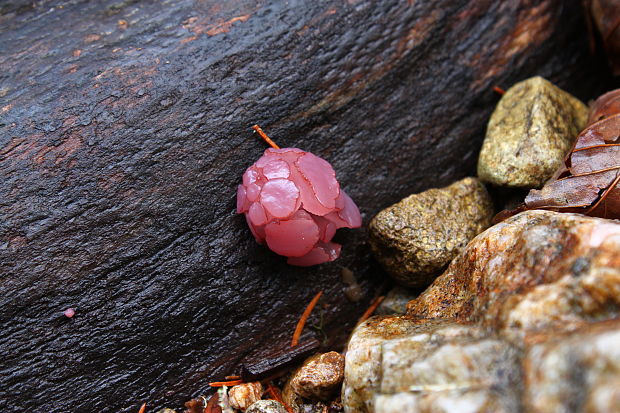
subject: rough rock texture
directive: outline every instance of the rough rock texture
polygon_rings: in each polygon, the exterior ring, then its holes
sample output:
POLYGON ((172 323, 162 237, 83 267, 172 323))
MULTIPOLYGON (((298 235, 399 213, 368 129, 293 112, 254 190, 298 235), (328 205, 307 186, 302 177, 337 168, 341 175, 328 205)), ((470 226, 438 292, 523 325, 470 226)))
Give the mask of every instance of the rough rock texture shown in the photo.
POLYGON ((591 323, 571 332, 558 334, 552 331, 528 341, 516 343, 480 326, 459 323, 448 320, 429 320, 406 317, 375 317, 358 327, 348 347, 345 385, 343 389, 343 401, 346 412, 400 413, 405 412, 435 413, 462 412, 521 412, 532 413, 555 412, 618 412, 620 407, 620 319, 591 323))
POLYGON ((315 355, 309 358, 297 369, 292 374, 285 386, 285 393, 293 392, 297 395, 310 400, 317 400, 328 401, 335 392, 339 389, 344 377, 344 369, 345 357, 337 352, 331 350, 331 352, 315 355), (290 386, 290 390, 286 388, 290 386))
POLYGON ((535 188, 541 187, 561 165, 564 158, 571 148, 578 133, 585 127, 588 115, 588 109, 586 105, 568 93, 560 89, 541 77, 537 76, 518 83, 507 90, 499 102, 488 123, 486 136, 480 154, 478 164, 478 176, 481 180, 500 186, 535 188))
POLYGON ((441 405, 454 407, 444 411, 460 411, 518 412, 518 385, 520 381, 519 362, 519 351, 509 344, 478 327, 458 324, 452 321, 432 320, 419 320, 403 317, 375 317, 357 328, 348 346, 346 361, 346 376, 342 397, 346 412, 390 412, 443 411, 432 407, 441 405), (475 411, 470 406, 477 406, 475 411))
POLYGON ((407 308, 407 304, 412 300, 418 296, 411 290, 398 286, 389 291, 385 296, 385 299, 380 304, 375 312, 378 315, 401 314, 405 313, 407 308))
POLYGON ((259 400, 250 406, 246 411, 246 413, 288 413, 282 404, 274 400, 259 400))
POLYGON ((443 188, 432 189, 407 197, 376 215, 369 224, 370 243, 376 258, 397 282, 410 287, 423 287, 429 284, 467 244, 470 240, 489 226, 494 212, 492 201, 484 186, 475 178, 466 178, 443 188))
POLYGON ((407 315, 370 318, 355 329, 348 346, 342 397, 346 412, 400 413, 404 411, 427 412, 597 412, 618 411, 620 365, 620 222, 545 211, 529 211, 511 218, 477 236, 424 293, 410 303, 407 315))
POLYGON ((545 211, 526 211, 492 227, 471 241, 463 253, 452 262, 447 270, 422 294, 408 305, 408 312, 411 316, 427 318, 448 318, 469 322, 477 322, 509 334, 514 331, 557 331, 574 329, 586 323, 620 316, 620 223, 616 221, 545 211))
MULTIPOLYGON (((6 411, 136 412, 142 399, 154 411, 164 406, 180 407, 183 402, 210 390, 207 383, 232 373, 240 363, 259 359, 277 343, 287 343, 303 307, 318 290, 326 290, 325 330, 334 343, 344 339, 371 297, 351 304, 342 293, 336 264, 310 269, 293 268, 254 241, 242 216, 234 216, 234 194, 243 172, 266 148, 248 127, 259 122, 281 146, 296 146, 325 158, 334 166, 344 190, 356 200, 365 219, 410 193, 445 185, 472 172, 484 133, 484 125, 498 98, 490 89, 539 73, 586 100, 602 91, 601 65, 592 64, 579 0, 497 1, 484 0, 350 1, 333 0, 313 2, 191 0, 139 2, 131 0, 13 0, 0 5, 0 351, 0 407, 6 411), (68 320, 61 311, 76 307, 76 315, 68 320)), ((339 262, 355 272, 365 292, 379 283, 362 230, 335 236, 345 247, 339 262)))
POLYGON ((529 412, 576 412, 581 411, 591 413, 620 412, 620 318, 609 321, 603 321, 586 326, 570 334, 554 337, 547 341, 528 346, 524 366, 524 378, 525 382, 524 407, 529 412))

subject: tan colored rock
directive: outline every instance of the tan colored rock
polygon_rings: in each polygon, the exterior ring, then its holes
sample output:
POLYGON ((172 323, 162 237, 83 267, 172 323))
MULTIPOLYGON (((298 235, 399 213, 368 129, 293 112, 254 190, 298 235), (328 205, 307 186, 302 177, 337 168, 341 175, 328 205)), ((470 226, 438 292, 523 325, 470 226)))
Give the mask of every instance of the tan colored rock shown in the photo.
POLYGON ((342 398, 346 413, 457 412, 523 412, 527 413, 584 412, 618 412, 620 396, 620 222, 571 214, 542 211, 527 211, 490 228, 476 237, 427 290, 409 304, 407 315, 370 318, 356 328, 348 344, 342 398))
POLYGON ((588 114, 587 106, 571 95, 541 77, 534 77, 511 86, 500 100, 488 123, 486 136, 479 156, 478 167, 478 176, 482 181, 501 186, 532 188, 540 188, 560 166, 564 157, 569 151, 577 135, 585 126, 588 114))
POLYGON ((452 262, 446 271, 422 294, 408 305, 408 314, 416 317, 433 318, 452 318, 460 321, 475 322, 503 331, 570 330, 589 322, 620 316, 620 222, 588 217, 582 215, 533 210, 521 213, 489 229, 472 240, 463 253, 452 262))
POLYGON ((449 186, 438 189, 430 189, 421 193, 412 195, 385 209, 372 219, 369 226, 370 244, 377 259, 397 282, 405 286, 418 288, 428 285, 467 244, 472 238, 489 226, 494 212, 492 202, 484 186, 476 178, 466 178, 449 186))
POLYGON ((231 387, 228 393, 229 403, 232 408, 244 411, 252 404, 261 399, 263 392, 262 386, 260 382, 250 382, 241 384, 231 387))
POLYGON ((311 400, 318 400, 327 401, 340 389, 344 376, 344 365, 345 361, 344 356, 337 352, 333 351, 327 353, 317 354, 309 358, 296 370, 292 374, 285 386, 284 391, 287 395, 285 402, 289 399, 294 404, 300 403, 294 399, 289 395, 291 392, 298 396, 311 400))

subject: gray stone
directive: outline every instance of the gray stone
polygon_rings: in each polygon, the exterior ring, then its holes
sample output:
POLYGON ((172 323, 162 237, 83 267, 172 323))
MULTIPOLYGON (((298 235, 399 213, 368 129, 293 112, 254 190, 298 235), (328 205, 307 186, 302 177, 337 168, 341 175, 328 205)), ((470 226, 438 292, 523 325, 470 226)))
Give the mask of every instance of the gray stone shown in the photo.
POLYGON ((378 307, 374 314, 380 315, 403 314, 406 312, 407 304, 412 300, 417 297, 417 294, 406 288, 398 286, 393 288, 386 294, 385 298, 378 307))
POLYGON ((252 404, 246 411, 246 413, 288 413, 282 404, 274 400, 259 400, 252 404))
POLYGON ((364 323, 357 328, 348 346, 345 371, 345 383, 342 396, 346 412, 370 412, 399 413, 405 411, 444 411, 435 406, 453 406, 452 411, 486 411, 478 409, 484 405, 489 411, 506 412, 518 412, 519 400, 517 386, 520 380, 519 351, 506 341, 477 326, 460 324, 447 320, 417 320, 405 317, 377 317, 364 323), (468 410, 466 406, 478 406, 477 410, 468 410))
POLYGON ((508 90, 499 102, 488 123, 486 136, 479 156, 478 167, 478 177, 483 181, 500 186, 538 188, 542 186, 560 166, 564 157, 570 149, 577 135, 585 126, 588 114, 587 106, 571 95, 555 86, 541 77, 534 77, 516 84, 508 90))
POLYGON ((493 212, 493 205, 489 195, 484 186, 475 178, 466 178, 446 187, 438 189, 430 189, 421 193, 412 195, 385 209, 375 216, 369 224, 370 244, 377 259, 397 282, 403 285, 417 288, 427 286, 465 246, 471 239, 490 225, 493 212))
POLYGON ((525 382, 524 406, 527 411, 536 412, 570 412, 581 411, 592 413, 620 412, 620 319, 591 324, 565 336, 558 336, 544 342, 531 345, 527 350, 524 366, 525 382))

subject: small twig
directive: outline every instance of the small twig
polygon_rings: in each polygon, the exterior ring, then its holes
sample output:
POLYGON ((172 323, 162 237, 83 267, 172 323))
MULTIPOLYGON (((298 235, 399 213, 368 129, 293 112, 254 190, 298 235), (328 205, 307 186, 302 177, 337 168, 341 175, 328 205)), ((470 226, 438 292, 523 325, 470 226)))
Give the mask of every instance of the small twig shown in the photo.
POLYGON ((361 323, 370 317, 385 298, 384 296, 379 296, 381 297, 376 298, 369 307, 360 318, 358 322, 359 325, 361 323))
POLYGON ((209 383, 209 386, 214 387, 233 386, 238 385, 243 383, 243 380, 233 380, 229 381, 213 382, 209 383))
POLYGON ((312 311, 316 305, 321 296, 323 292, 321 289, 314 297, 308 305, 304 311, 300 319, 297 324, 295 331, 293 335, 291 343, 291 347, 295 347, 299 342, 300 337, 306 322, 312 311))
POLYGON ((494 86, 493 89, 495 92, 501 95, 504 95, 506 93, 505 90, 498 86, 494 86))
POLYGON ((252 129, 259 134, 259 136, 273 148, 275 149, 279 149, 281 148, 267 136, 260 127, 259 125, 256 125, 252 126, 252 129))

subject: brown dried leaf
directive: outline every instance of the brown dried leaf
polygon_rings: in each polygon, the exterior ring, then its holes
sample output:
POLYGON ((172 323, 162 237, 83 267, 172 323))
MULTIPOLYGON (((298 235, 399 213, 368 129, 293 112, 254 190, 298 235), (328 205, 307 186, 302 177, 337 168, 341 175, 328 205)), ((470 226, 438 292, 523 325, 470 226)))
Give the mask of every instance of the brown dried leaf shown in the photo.
POLYGON ((580 212, 588 215, 611 218, 620 218, 620 189, 618 185, 620 178, 620 89, 601 96, 593 105, 590 118, 596 121, 591 124, 578 136, 573 149, 565 159, 564 164, 544 186, 541 190, 531 190, 525 200, 526 209, 546 209, 567 212, 580 212))
POLYGON ((613 71, 614 75, 620 75, 620 2, 617 0, 585 0, 586 11, 591 17, 601 36, 604 48, 613 71))
POLYGON ((588 126, 598 121, 614 115, 620 113, 620 88, 606 93, 598 98, 591 106, 590 113, 587 123, 588 126))

